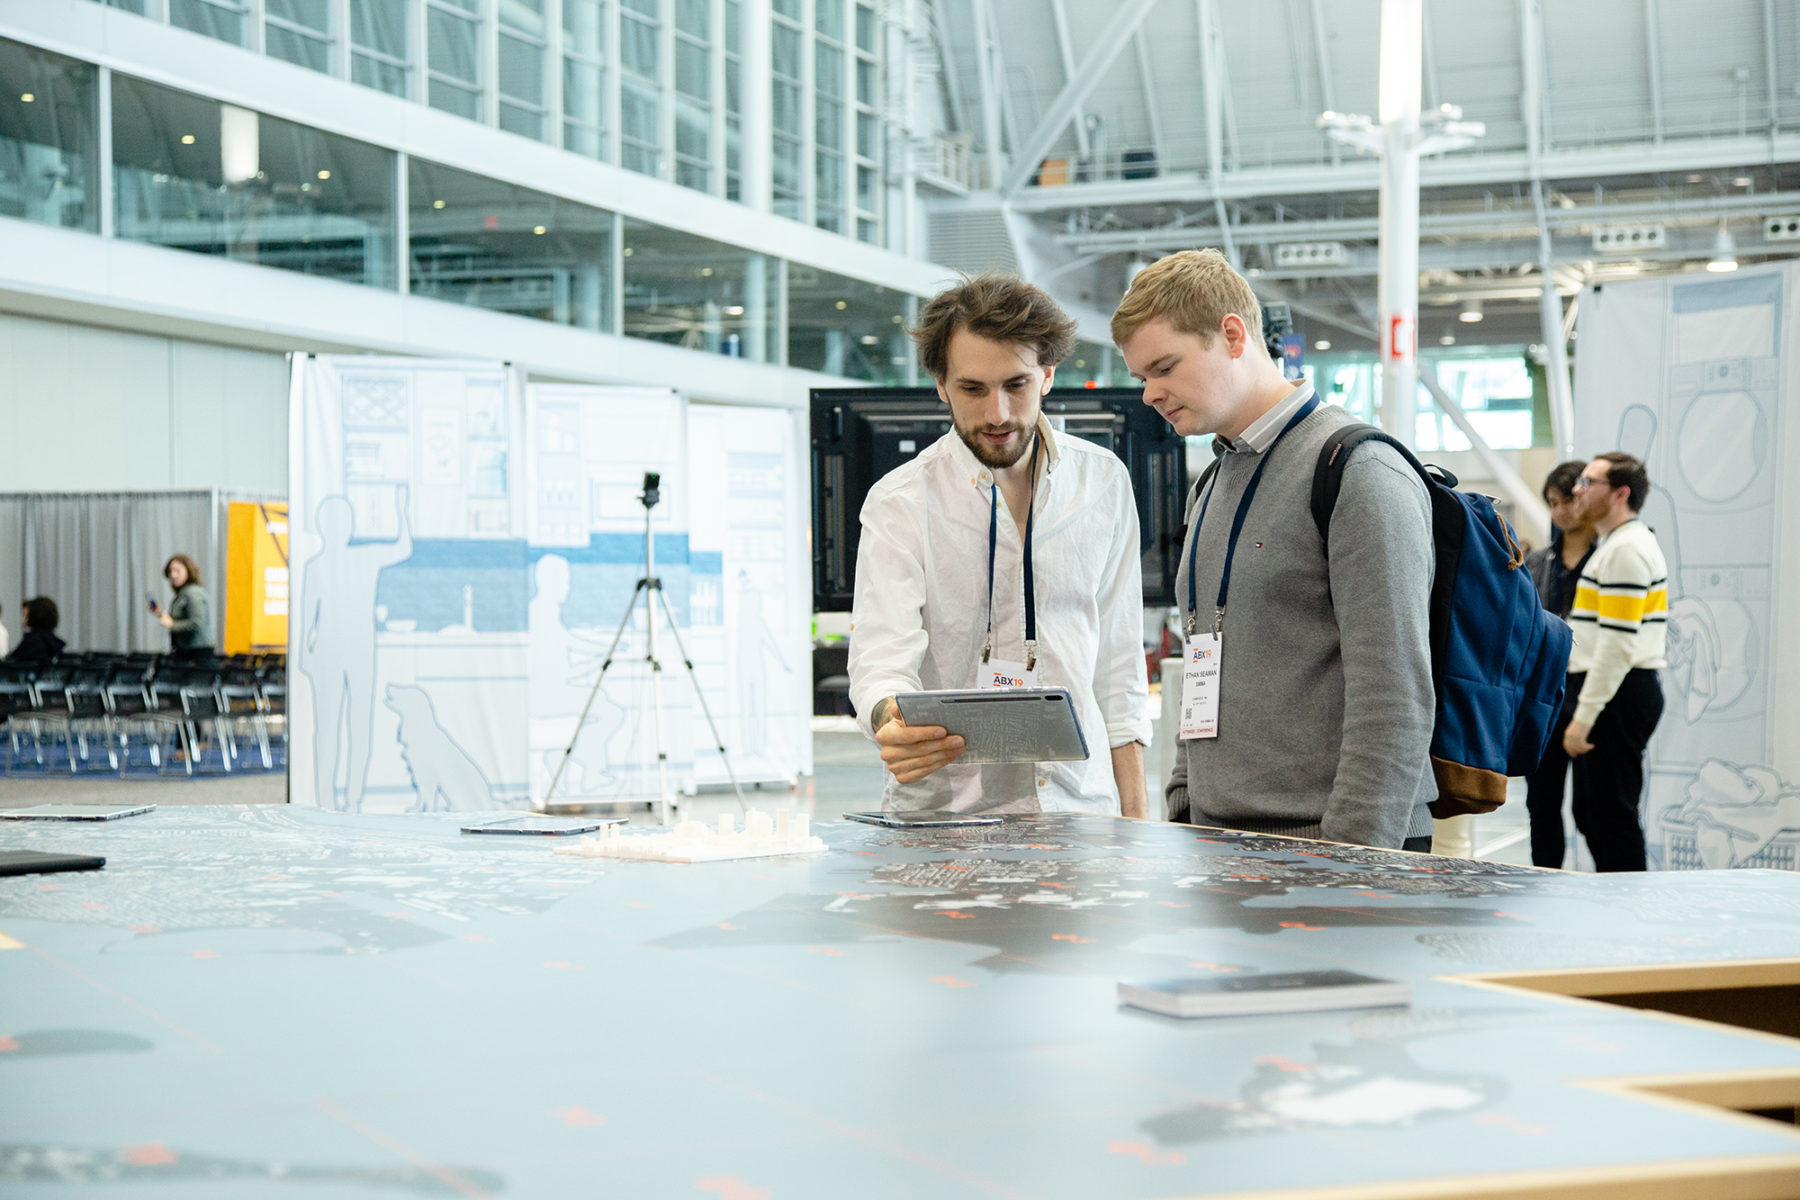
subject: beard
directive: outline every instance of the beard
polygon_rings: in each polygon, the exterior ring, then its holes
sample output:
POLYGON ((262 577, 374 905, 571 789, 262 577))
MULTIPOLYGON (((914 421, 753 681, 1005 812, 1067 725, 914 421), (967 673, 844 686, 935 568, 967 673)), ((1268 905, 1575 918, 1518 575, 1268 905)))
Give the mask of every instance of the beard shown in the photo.
POLYGON ((981 425, 967 428, 955 423, 956 432, 979 462, 991 469, 1007 470, 1019 463, 1034 446, 1036 426, 1034 422, 1030 424, 1010 424, 1003 426, 981 425), (1010 431, 1021 435, 1005 446, 996 447, 983 440, 983 434, 1010 431))

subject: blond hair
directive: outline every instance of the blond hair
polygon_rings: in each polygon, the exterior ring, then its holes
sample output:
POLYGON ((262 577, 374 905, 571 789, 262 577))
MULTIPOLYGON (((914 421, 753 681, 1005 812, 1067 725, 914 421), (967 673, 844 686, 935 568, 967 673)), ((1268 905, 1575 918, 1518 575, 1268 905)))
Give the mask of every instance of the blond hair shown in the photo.
POLYGON ((976 335, 1000 343, 1032 346, 1040 367, 1053 368, 1069 355, 1074 345, 1077 326, 1043 290, 1011 275, 985 274, 939 293, 922 308, 916 325, 909 332, 918 346, 921 365, 933 379, 944 380, 948 370, 948 346, 956 331, 965 329, 976 335))
POLYGON ((1158 318, 1167 319, 1176 332, 1198 335, 1207 346, 1227 315, 1235 314, 1243 320, 1253 345, 1263 345, 1261 306, 1248 283, 1216 249, 1182 251, 1165 257, 1143 269, 1135 276, 1111 321, 1112 340, 1120 346, 1145 325, 1158 318))

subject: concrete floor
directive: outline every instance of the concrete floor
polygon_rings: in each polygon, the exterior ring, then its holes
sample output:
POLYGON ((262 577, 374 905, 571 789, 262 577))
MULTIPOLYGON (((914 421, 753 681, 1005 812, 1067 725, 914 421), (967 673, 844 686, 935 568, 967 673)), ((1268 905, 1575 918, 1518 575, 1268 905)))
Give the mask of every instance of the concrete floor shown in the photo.
MULTIPOLYGON (((185 778, 119 780, 114 777, 19 774, 0 777, 0 808, 49 803, 153 802, 160 805, 285 803, 285 772, 185 778)), ((746 789, 746 800, 752 808, 800 807, 821 818, 839 817, 843 812, 879 808, 885 774, 873 746, 844 719, 825 718, 814 721, 814 774, 792 791, 764 786, 746 789)), ((1522 785, 1515 781, 1515 793, 1500 811, 1477 818, 1475 836, 1476 857, 1501 862, 1529 864, 1529 840, 1522 785)), ((703 820, 724 812, 737 812, 737 803, 729 791, 710 790, 682 801, 682 811, 703 820)), ((643 805, 615 809, 634 823, 654 823, 656 814, 643 805)), ((1151 778, 1152 796, 1158 795, 1160 780, 1151 778)))

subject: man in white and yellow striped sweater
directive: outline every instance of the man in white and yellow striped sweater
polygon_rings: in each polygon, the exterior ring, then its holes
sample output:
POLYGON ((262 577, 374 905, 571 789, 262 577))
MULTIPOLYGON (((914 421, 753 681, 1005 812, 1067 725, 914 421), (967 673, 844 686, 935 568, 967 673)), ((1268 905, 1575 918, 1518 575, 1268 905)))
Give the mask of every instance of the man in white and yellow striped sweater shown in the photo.
POLYGON ((1667 565, 1655 535, 1639 516, 1650 486, 1644 465, 1631 455, 1615 452, 1597 456, 1575 481, 1576 503, 1601 536, 1580 576, 1570 620, 1575 634, 1568 685, 1579 697, 1563 743, 1573 762, 1573 816, 1599 871, 1645 870, 1645 840, 1640 817, 1644 753, 1665 706, 1658 670, 1666 665, 1667 565))

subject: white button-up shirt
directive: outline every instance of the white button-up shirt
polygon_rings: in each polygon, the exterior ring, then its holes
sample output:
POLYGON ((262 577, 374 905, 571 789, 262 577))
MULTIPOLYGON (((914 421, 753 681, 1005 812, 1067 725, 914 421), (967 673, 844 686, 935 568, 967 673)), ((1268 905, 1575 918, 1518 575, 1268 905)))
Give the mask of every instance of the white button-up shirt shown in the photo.
MULTIPOLYGON (((1072 436, 1057 438, 1041 415, 1038 430, 1047 454, 1036 492, 1033 543, 1039 686, 1068 688, 1090 755, 1085 761, 981 765, 952 764, 913 784, 901 785, 889 774, 883 804, 890 810, 948 810, 958 812, 1121 811, 1109 749, 1150 739, 1138 519, 1128 469, 1112 452, 1072 436)), ((974 688, 988 628, 988 533, 995 481, 953 429, 911 461, 880 479, 863 504, 849 654, 850 696, 866 734, 875 703, 899 692, 974 688)), ((1024 662, 1023 541, 1001 497, 994 569, 992 658, 1024 662)))

